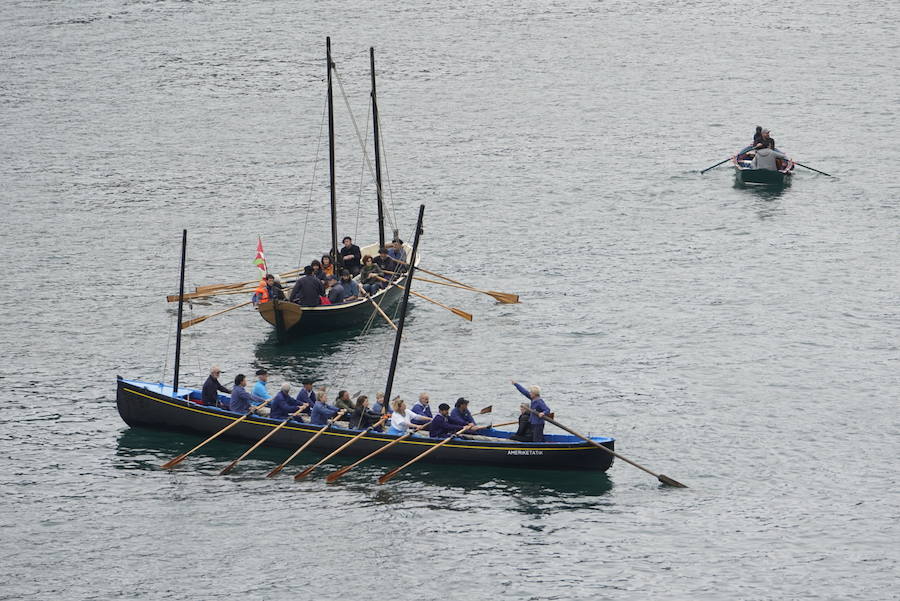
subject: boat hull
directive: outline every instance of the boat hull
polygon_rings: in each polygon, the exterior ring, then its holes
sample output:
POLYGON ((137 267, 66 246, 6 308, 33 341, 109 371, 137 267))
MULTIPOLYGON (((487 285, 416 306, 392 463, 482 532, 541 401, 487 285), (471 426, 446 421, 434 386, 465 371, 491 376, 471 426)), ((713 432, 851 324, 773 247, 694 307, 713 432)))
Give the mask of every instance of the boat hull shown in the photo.
MULTIPOLYGON (((573 437, 557 436, 562 442, 526 443, 504 440, 493 442, 464 439, 457 439, 442 446, 422 460, 432 463, 478 465, 555 470, 606 471, 612 464, 613 455, 573 437)), ((236 413, 202 405, 173 396, 171 387, 119 379, 117 389, 117 408, 122 419, 130 426, 193 433, 204 436, 212 435, 242 416, 236 413)), ((255 443, 279 424, 279 420, 252 416, 230 429, 221 437, 247 444, 255 443)), ((265 445, 294 450, 311 438, 322 427, 292 421, 266 441, 265 445)), ((400 442, 378 456, 394 464, 415 457, 442 440, 415 436, 400 442)), ((329 453, 360 432, 332 426, 308 447, 310 452, 329 453)), ((347 457, 368 455, 398 437, 371 432, 341 453, 347 457)), ((614 450, 614 439, 596 437, 596 441, 609 449, 614 450)), ((199 391, 180 389, 178 397, 199 395, 199 391)), ((508 436, 508 432, 492 431, 492 435, 508 436)))
POLYGON ((789 172, 760 169, 750 169, 736 168, 736 177, 738 182, 743 185, 780 186, 786 186, 790 185, 793 175, 789 172))

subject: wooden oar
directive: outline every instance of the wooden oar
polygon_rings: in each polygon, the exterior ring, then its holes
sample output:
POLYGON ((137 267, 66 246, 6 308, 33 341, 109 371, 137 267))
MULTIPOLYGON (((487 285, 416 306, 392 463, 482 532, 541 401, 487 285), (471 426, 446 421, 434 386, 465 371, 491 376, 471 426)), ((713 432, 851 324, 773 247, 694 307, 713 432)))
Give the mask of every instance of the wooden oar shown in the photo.
POLYGON ((272 477, 280 473, 286 465, 305 449, 331 426, 333 422, 338 420, 345 412, 342 408, 335 416, 335 417, 329 420, 315 434, 284 461, 266 475, 267 478, 272 477))
POLYGON ((516 421, 512 421, 498 424, 492 424, 491 423, 490 428, 497 428, 503 426, 513 425, 519 423, 518 420, 514 420, 516 421))
MULTIPOLYGON (((563 425, 551 418, 545 415, 544 420, 573 435, 640 469, 655 477, 661 482, 667 485, 675 487, 687 488, 687 486, 669 477, 662 474, 658 474, 644 467, 595 441, 563 425)), ((537 414, 524 404, 523 407, 530 413, 537 414)))
POLYGON ((297 411, 291 414, 288 418, 284 420, 239 457, 233 461, 227 466, 220 471, 219 475, 224 475, 228 473, 250 454, 276 433, 292 419, 303 411, 309 404, 303 404, 297 411))
POLYGON ((245 306, 252 303, 252 301, 247 301, 222 310, 208 315, 199 317, 188 321, 181 324, 181 329, 185 329, 192 326, 200 323, 208 319, 222 314, 245 306))
POLYGON ((386 444, 375 451, 351 464, 337 470, 326 477, 326 482, 331 484, 347 472, 366 461, 374 457, 398 443, 410 437, 416 432, 411 431, 386 444))
POLYGON ((804 168, 818 173, 829 177, 833 177, 833 176, 829 174, 819 170, 809 167, 798 162, 794 161, 796 165, 804 168))
MULTIPOLYGON (((441 307, 469 321, 473 321, 473 316, 469 313, 457 308, 450 307, 439 302, 413 290, 410 290, 410 293, 416 296, 441 307)), ((385 282, 389 281, 376 275, 375 278, 385 282)), ((398 287, 405 290, 404 286, 397 284, 398 287)), ((415 279, 421 279, 419 278, 414 278, 415 279)))
POLYGON ((428 270, 418 266, 415 269, 455 284, 459 287, 491 296, 499 302, 506 304, 515 304, 519 303, 519 297, 515 294, 484 290, 473 287, 452 279, 446 276, 428 270))
POLYGON ((378 484, 384 484, 405 468, 415 463, 445 444, 451 441, 455 436, 459 436, 472 427, 472 424, 468 424, 451 436, 438 443, 401 466, 390 471, 385 474, 378 479, 378 484))
POLYGON ((397 326, 390 318, 372 298, 364 289, 360 283, 359 285, 359 289, 362 294, 370 301, 382 318, 386 320, 390 324, 393 329, 397 330, 397 326))
POLYGON ((387 419, 388 415, 384 414, 378 421, 361 432, 339 447, 334 451, 313 465, 300 472, 294 476, 294 479, 299 481, 304 478, 310 473, 325 462, 338 454, 343 450, 351 445, 373 429, 379 426, 387 419))
MULTIPOLYGON (((222 284, 201 286, 195 287, 195 292, 199 293, 206 292, 206 293, 217 290, 230 289, 241 287, 258 282, 259 282, 261 278, 255 278, 257 279, 231 284, 222 284)), ((292 270, 277 275, 282 278, 298 274, 303 268, 292 270)))
POLYGON ((729 161, 735 157, 728 157, 722 161, 700 171, 701 175, 708 171, 725 163, 729 161))
POLYGON ((174 467, 180 463, 195 451, 202 447, 235 426, 254 413, 255 410, 264 407, 270 400, 266 400, 258 406, 254 407, 244 415, 232 422, 228 425, 212 436, 208 438, 192 449, 187 452, 180 455, 167 462, 161 466, 164 469, 169 469, 174 467))

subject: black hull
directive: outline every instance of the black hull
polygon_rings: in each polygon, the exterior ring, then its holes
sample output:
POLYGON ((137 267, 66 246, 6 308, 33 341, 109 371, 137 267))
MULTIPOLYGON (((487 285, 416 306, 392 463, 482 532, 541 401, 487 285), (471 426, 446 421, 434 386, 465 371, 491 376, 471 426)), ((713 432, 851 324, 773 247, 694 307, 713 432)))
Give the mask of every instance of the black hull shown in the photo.
MULTIPOLYGON (((422 460, 432 463, 478 465, 538 469, 592 471, 603 472, 612 465, 612 455, 582 441, 533 443, 495 442, 459 439, 442 446, 422 460)), ((171 387, 162 387, 165 394, 156 391, 161 386, 120 380, 117 386, 117 408, 122 419, 130 426, 194 433, 204 436, 212 435, 241 416, 235 413, 197 404, 170 396, 171 387)), ((248 445, 257 442, 281 421, 254 416, 243 421, 222 436, 248 445)), ((265 445, 295 450, 322 427, 292 421, 268 440, 265 445)), ((415 457, 441 440, 419 437, 413 437, 396 444, 378 457, 394 464, 415 457)), ((325 454, 332 451, 359 432, 333 426, 307 448, 312 452, 325 454)), ((347 457, 367 455, 398 437, 371 432, 340 454, 347 457)), ((613 439, 599 439, 602 444, 611 450, 615 447, 613 439)), ((189 392, 182 388, 181 395, 189 392)), ((558 437, 565 440, 574 437, 558 437)))

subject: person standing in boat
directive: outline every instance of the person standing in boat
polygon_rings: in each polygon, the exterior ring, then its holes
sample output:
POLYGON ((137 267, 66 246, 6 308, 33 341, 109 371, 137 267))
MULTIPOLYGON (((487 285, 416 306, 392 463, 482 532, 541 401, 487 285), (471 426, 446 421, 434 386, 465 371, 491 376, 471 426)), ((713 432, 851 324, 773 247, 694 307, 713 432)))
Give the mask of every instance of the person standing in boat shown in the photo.
POLYGON ((354 244, 351 237, 347 236, 342 239, 343 246, 340 250, 341 260, 344 268, 348 270, 354 277, 360 272, 362 255, 359 247, 354 244))
POLYGON ((219 366, 214 366, 210 369, 210 373, 202 388, 202 394, 201 398, 204 405, 211 406, 218 406, 218 392, 223 392, 230 395, 231 391, 221 384, 217 379, 221 374, 221 370, 219 366))
POLYGON ((787 159, 786 155, 774 149, 774 140, 770 140, 767 147, 761 148, 757 150, 754 157, 751 162, 751 169, 760 169, 778 171, 778 159, 785 160, 787 159))
POLYGON ((544 437, 543 433, 545 422, 543 421, 544 416, 551 413, 550 409, 541 397, 541 389, 537 386, 531 386, 527 389, 515 381, 511 381, 518 391, 530 400, 530 408, 532 412, 529 419, 532 431, 532 442, 544 442, 544 437))
POLYGON ((336 407, 327 404, 327 399, 325 391, 319 391, 317 394, 317 400, 311 412, 310 424, 317 425, 322 425, 326 424, 328 420, 336 416, 340 410, 336 407))
POLYGON ((407 409, 405 402, 401 399, 398 399, 392 403, 394 409, 390 419, 390 427, 387 433, 397 435, 407 434, 409 429, 420 430, 432 419, 422 416, 420 416, 407 409))
POLYGON ((453 423, 468 424, 472 425, 469 431, 475 431, 487 428, 487 425, 477 425, 475 420, 468 408, 470 402, 466 399, 461 397, 456 400, 454 409, 450 413, 453 423))
POLYGON ((279 391, 275 396, 271 405, 269 418, 285 420, 292 414, 306 407, 299 400, 290 396, 291 384, 285 381, 281 386, 279 391))
POLYGON ((325 294, 325 289, 321 280, 316 277, 312 266, 306 266, 304 269, 304 275, 297 280, 291 292, 290 301, 302 306, 310 307, 319 306, 321 303, 321 297, 325 294))
POLYGON ((262 402, 266 399, 260 399, 245 390, 247 383, 245 374, 238 374, 235 378, 228 410, 239 413, 248 413, 253 407, 253 411, 261 415, 269 415, 269 408, 255 408, 254 405, 262 402))

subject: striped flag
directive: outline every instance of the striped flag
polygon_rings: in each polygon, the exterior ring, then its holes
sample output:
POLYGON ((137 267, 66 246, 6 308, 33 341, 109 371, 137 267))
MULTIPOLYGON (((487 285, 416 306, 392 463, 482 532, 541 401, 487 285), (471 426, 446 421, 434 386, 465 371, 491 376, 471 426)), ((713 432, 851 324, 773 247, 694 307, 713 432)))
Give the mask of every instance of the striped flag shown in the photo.
POLYGON ((261 237, 258 237, 258 241, 257 250, 256 256, 254 260, 254 264, 263 272, 263 275, 267 274, 268 272, 266 261, 264 254, 263 247, 261 241, 261 237))

